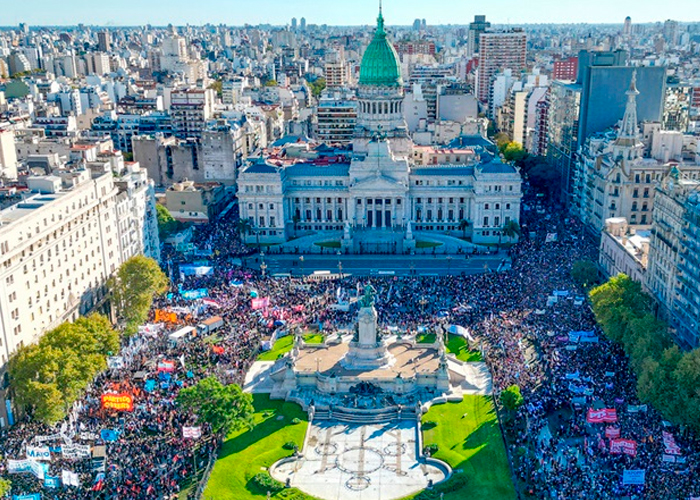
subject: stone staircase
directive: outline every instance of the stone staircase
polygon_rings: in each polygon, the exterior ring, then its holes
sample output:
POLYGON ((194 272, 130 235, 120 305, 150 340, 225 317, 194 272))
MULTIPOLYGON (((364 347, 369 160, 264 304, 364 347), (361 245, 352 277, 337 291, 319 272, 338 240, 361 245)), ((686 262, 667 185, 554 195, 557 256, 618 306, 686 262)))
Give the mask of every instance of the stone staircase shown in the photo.
POLYGON ((316 409, 314 415, 314 420, 333 420, 346 423, 357 424, 371 424, 384 423, 399 420, 416 420, 416 415, 415 408, 402 408, 399 414, 399 407, 392 407, 377 409, 364 409, 352 408, 334 407, 331 409, 316 409))

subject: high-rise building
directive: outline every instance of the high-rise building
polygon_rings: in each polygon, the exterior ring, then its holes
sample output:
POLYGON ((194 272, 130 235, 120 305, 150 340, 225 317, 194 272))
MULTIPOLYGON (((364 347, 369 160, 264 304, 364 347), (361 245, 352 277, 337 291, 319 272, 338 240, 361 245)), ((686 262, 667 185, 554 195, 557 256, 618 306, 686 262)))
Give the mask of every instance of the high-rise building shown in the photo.
POLYGON ((291 20, 291 27, 292 31, 296 31, 297 27, 297 21, 296 17, 293 17, 291 20))
POLYGON ((467 56, 470 57, 479 52, 479 38, 481 34, 491 27, 491 23, 486 21, 485 15, 474 15, 474 22, 470 23, 467 38, 468 36, 467 44, 467 56))
POLYGON ((688 177, 674 167, 656 187, 656 200, 653 213, 654 224, 651 233, 648 270, 646 274, 646 287, 659 305, 661 315, 669 320, 676 340, 683 348, 690 349, 700 346, 700 181, 688 177))
POLYGON ((306 21, 305 17, 302 17, 300 20, 300 29, 301 31, 305 31, 306 29, 306 21))
POLYGON ((577 82, 573 83, 553 81, 550 97, 548 158, 561 177, 562 184, 561 189, 562 201, 569 203, 573 187, 576 156, 579 146, 583 145, 588 137, 595 133, 602 132, 616 124, 624 114, 627 101, 625 92, 636 70, 636 87, 641 92, 636 102, 638 121, 662 122, 665 95, 666 67, 633 67, 627 65, 627 53, 621 50, 613 52, 598 52, 580 51, 577 82))
POLYGON ((10 76, 20 73, 30 72, 32 68, 30 63, 26 56, 21 53, 16 52, 8 55, 8 63, 10 76))
POLYGON ((98 47, 99 51, 107 53, 111 51, 111 36, 109 31, 101 31, 97 33, 98 41, 98 47))
POLYGON ((171 105, 170 110, 172 118, 173 130, 174 135, 180 138, 200 138, 206 122, 213 114, 214 94, 212 89, 187 88, 174 91, 171 96, 171 105))
POLYGON ((560 80, 575 81, 578 73, 578 57, 568 57, 570 58, 554 61, 552 75, 552 80, 560 80))
POLYGON ((627 15, 624 22, 622 35, 629 37, 632 33, 632 24, 631 17, 627 15))
POLYGON ((357 117, 357 101, 353 99, 341 98, 337 98, 329 96, 320 99, 318 104, 315 136, 320 142, 346 144, 352 140, 357 117))
POLYGON ((490 100, 492 81, 497 72, 509 69, 518 76, 526 67, 527 43, 527 35, 523 30, 518 28, 505 31, 480 33, 479 44, 479 62, 477 84, 477 99, 488 106, 490 100))
POLYGON ((665 20, 663 28, 663 35, 666 43, 673 47, 674 46, 678 45, 679 39, 679 29, 678 22, 673 20, 665 20))
POLYGON ((413 30, 416 31, 420 31, 421 29, 421 20, 419 19, 415 19, 413 25, 413 30))

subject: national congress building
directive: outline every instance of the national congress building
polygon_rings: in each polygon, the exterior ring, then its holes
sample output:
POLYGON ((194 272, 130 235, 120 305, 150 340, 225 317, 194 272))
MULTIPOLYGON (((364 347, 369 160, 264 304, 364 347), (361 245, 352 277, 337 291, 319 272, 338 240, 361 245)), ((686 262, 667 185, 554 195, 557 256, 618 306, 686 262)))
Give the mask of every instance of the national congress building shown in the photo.
POLYGON ((250 220, 252 230, 246 238, 263 243, 281 243, 300 235, 339 231, 347 237, 362 233, 365 241, 372 236, 366 232, 401 232, 418 235, 436 233, 460 236, 464 233, 476 244, 499 242, 504 224, 519 220, 521 193, 521 176, 515 167, 501 162, 493 144, 481 136, 462 136, 447 145, 431 147, 415 146, 409 135, 404 117, 404 89, 398 54, 387 38, 383 17, 380 10, 376 32, 362 58, 358 91, 357 121, 350 148, 341 149, 326 145, 313 146, 300 142, 283 143, 243 168, 237 182, 241 218, 250 220))

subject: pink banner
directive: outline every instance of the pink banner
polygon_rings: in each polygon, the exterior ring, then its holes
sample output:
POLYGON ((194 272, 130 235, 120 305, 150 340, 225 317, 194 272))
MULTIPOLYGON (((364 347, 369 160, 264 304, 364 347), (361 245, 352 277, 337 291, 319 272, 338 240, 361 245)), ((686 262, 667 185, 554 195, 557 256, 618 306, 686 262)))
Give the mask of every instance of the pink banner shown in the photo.
POLYGON ((588 423, 613 423, 617 422, 617 414, 615 409, 601 409, 599 410, 589 409, 587 415, 587 419, 588 423))
POLYGON ((269 300, 268 296, 263 298, 256 298, 251 300, 251 307, 254 311, 255 310, 266 308, 269 306, 269 300))
POLYGON ((157 370, 159 372, 171 372, 175 371, 175 361, 164 360, 159 362, 158 361, 157 370))
POLYGON ((662 431, 662 436, 666 454, 675 455, 682 455, 680 448, 675 441, 674 436, 670 433, 666 431, 662 431))
POLYGON ((637 450, 637 445, 636 441, 627 439, 612 439, 610 442, 610 454, 621 454, 623 453, 632 456, 636 456, 637 450))
POLYGON ((605 430, 605 434, 606 438, 613 439, 615 439, 620 437, 621 433, 619 428, 611 427, 607 427, 605 430))

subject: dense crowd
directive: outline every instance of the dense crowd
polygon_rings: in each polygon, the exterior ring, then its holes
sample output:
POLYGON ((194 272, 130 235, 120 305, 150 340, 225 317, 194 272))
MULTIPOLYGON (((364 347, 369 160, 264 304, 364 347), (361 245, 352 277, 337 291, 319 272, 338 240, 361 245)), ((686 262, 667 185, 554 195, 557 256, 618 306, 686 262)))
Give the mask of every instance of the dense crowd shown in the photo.
MULTIPOLYGON (((469 329, 491 370, 496 394, 513 384, 520 385, 526 403, 505 427, 509 453, 520 488, 532 498, 571 499, 605 499, 619 497, 684 500, 700 494, 700 475, 697 470, 700 444, 694 436, 666 425, 653 409, 640 407, 635 394, 635 382, 621 349, 605 340, 596 327, 592 312, 571 280, 571 264, 577 260, 594 258, 596 250, 585 238, 581 226, 550 207, 540 207, 536 198, 527 198, 521 242, 511 250, 512 269, 473 276, 370 278, 376 290, 380 326, 399 329, 409 334, 432 328, 445 319, 469 329), (611 454, 606 427, 618 429, 622 437, 638 442, 636 455, 611 454), (682 451, 682 461, 664 462, 663 430, 673 433, 682 451), (618 421, 608 425, 587 423, 589 408, 615 408, 618 421), (644 486, 622 486, 624 469, 646 470, 644 486), (591 331, 598 342, 571 342, 569 332, 591 331)), ((156 298, 150 320, 155 323, 157 310, 176 314, 177 321, 165 325, 164 330, 146 329, 123 346, 123 366, 112 368, 97 378, 66 420, 51 429, 25 418, 6 433, 0 442, 4 459, 23 459, 27 445, 37 445, 37 436, 59 435, 52 447, 75 443, 106 447, 106 459, 65 459, 53 452, 47 476, 60 477, 63 469, 79 474, 80 486, 48 488, 31 473, 10 474, 14 494, 40 492, 45 499, 101 498, 130 500, 175 498, 182 485, 215 454, 221 441, 204 426, 200 438, 184 438, 183 427, 196 426, 193 416, 179 412, 174 401, 179 390, 213 374, 225 383, 243 383, 245 374, 261 348, 261 343, 282 330, 313 326, 327 333, 350 326, 354 314, 335 309, 339 286, 347 297, 368 279, 349 277, 339 281, 303 282, 298 279, 270 279, 240 265, 240 258, 253 253, 238 238, 235 209, 223 220, 197 228, 193 241, 212 270, 211 274, 186 276, 180 272, 191 261, 170 248, 163 257, 174 284, 169 294, 156 298), (213 334, 172 343, 167 334, 185 325, 196 325, 211 315, 221 315, 224 324, 213 334), (133 394, 134 410, 115 413, 102 408, 101 395, 112 392, 133 394), (207 300, 184 300, 179 291, 207 289, 207 300), (252 310, 252 298, 269 298, 269 307, 252 310), (104 440, 103 430, 115 431, 116 440, 104 440), (167 372, 158 371, 165 360, 172 362, 167 372)))

